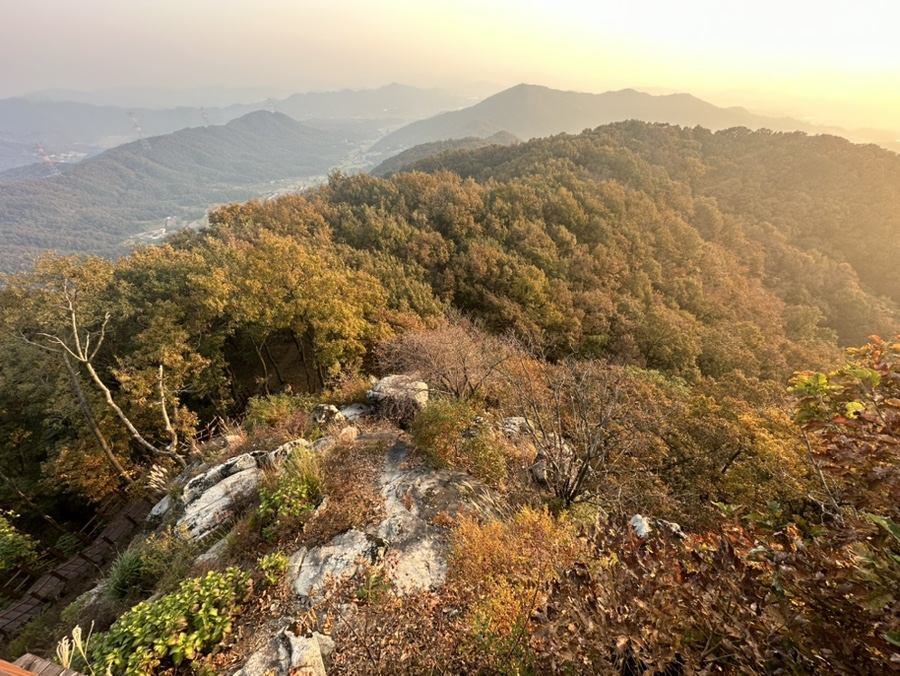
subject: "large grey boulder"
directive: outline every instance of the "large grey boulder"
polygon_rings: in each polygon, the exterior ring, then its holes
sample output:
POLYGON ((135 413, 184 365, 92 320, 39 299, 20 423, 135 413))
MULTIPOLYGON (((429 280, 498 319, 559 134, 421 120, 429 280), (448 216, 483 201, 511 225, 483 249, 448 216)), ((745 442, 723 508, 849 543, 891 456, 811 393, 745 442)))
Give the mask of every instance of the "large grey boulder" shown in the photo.
POLYGON ((352 529, 332 539, 329 544, 311 549, 301 548, 291 558, 288 565, 287 578, 294 591, 299 597, 307 599, 312 604, 324 597, 329 582, 336 583, 355 574, 361 564, 372 564, 377 554, 377 543, 373 542, 365 533, 352 529))
POLYGON ((234 457, 196 476, 187 483, 182 492, 182 500, 187 506, 203 493, 229 476, 248 470, 257 468, 258 462, 254 454, 246 453, 234 457))
POLYGON ((177 522, 178 527, 186 527, 190 536, 195 539, 202 539, 230 520, 238 509, 257 494, 261 470, 253 467, 228 476, 195 497, 185 508, 184 513, 177 522))
POLYGON ((287 629, 284 629, 251 655, 242 669, 233 676, 319 676, 326 676, 325 660, 334 649, 334 644, 330 637, 314 632, 308 636, 297 636, 287 629))
POLYGON ((372 411, 372 407, 361 403, 354 403, 340 409, 340 412, 348 422, 356 422, 370 414, 372 411))
POLYGON ((402 375, 389 375, 378 381, 366 395, 367 399, 378 411, 384 417, 403 419, 410 418, 428 403, 428 386, 425 382, 410 376, 402 375))
POLYGON ((190 480, 185 486, 182 492, 182 499, 185 508, 176 525, 186 527, 190 535, 195 539, 201 539, 208 535, 218 527, 231 519, 237 509, 255 496, 257 492, 261 471, 260 467, 269 463, 268 455, 262 451, 236 456, 206 471, 190 480))

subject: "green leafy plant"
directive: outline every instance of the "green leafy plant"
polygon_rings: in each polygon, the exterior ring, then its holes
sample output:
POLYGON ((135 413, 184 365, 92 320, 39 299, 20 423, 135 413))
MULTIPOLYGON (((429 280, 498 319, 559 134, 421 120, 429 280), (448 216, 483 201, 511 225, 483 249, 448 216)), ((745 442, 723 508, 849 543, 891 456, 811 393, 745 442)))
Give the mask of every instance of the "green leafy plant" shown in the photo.
POLYGON ((197 553, 197 547, 184 531, 170 528, 131 546, 116 558, 107 575, 108 582, 107 593, 113 599, 133 598, 148 594, 158 587, 165 589, 174 587, 174 580, 180 581, 187 572, 197 553))
POLYGON ((364 572, 362 584, 356 589, 356 598, 360 601, 368 604, 377 603, 384 593, 390 589, 390 584, 386 579, 383 570, 375 568, 369 568, 364 572))
POLYGON ((34 559, 36 555, 36 542, 28 535, 19 531, 12 522, 18 515, 11 511, 0 511, 0 573, 12 570, 21 563, 26 563, 34 559))
POLYGON ((263 573, 263 578, 268 586, 276 586, 287 570, 289 561, 289 557, 282 552, 278 551, 266 555, 258 559, 259 566, 263 573))
POLYGON ((272 487, 264 486, 260 489, 260 504, 256 513, 256 519, 264 539, 271 542, 275 541, 280 533, 313 509, 314 504, 322 494, 322 478, 315 456, 308 452, 303 451, 292 454, 286 461, 272 487))
POLYGON ((212 571, 203 577, 185 580, 177 591, 151 602, 142 602, 120 617, 105 634, 98 635, 89 653, 90 663, 96 670, 131 676, 156 674, 214 651, 232 630, 233 620, 241 611, 241 606, 250 596, 253 587, 250 575, 236 568, 229 568, 223 573, 212 571))

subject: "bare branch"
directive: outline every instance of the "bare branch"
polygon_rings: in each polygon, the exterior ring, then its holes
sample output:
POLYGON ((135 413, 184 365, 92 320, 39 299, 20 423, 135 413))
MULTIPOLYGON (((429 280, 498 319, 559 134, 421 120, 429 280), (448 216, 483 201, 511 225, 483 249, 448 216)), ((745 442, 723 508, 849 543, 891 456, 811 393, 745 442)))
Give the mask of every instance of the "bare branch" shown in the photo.
POLYGON ((163 365, 160 363, 158 373, 158 385, 160 396, 160 400, 161 412, 166 429, 170 436, 170 442, 167 448, 169 452, 176 453, 178 442, 178 436, 176 431, 172 425, 168 413, 166 404, 163 371, 163 365))

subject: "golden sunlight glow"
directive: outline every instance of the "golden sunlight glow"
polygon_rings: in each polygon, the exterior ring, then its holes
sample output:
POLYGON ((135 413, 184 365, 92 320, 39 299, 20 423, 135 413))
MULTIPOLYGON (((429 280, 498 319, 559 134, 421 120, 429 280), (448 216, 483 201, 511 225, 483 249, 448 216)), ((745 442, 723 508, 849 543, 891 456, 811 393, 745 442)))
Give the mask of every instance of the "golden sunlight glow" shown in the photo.
POLYGON ((16 66, 5 70, 0 97, 47 87, 92 89, 127 84, 179 88, 204 84, 271 85, 294 90, 376 86, 395 81, 422 86, 460 86, 477 82, 496 84, 496 90, 522 82, 593 92, 629 87, 659 91, 687 91, 718 104, 757 106, 773 112, 804 114, 846 126, 900 126, 900 46, 896 26, 900 24, 900 6, 884 0, 763 0, 728 4, 709 0, 609 2, 515 0, 416 0, 314 0, 303 2, 288 0, 163 0, 122 3, 109 0, 44 0, 6 0, 0 34, 0 61, 16 66))

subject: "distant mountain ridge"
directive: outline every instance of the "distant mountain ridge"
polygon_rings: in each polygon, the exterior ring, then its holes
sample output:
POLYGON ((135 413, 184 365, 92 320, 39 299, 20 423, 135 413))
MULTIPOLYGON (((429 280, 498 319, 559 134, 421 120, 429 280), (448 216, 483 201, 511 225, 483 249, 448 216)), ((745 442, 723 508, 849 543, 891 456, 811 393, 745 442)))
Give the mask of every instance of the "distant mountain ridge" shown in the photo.
POLYGON ((464 150, 472 150, 491 145, 499 145, 508 146, 520 141, 517 137, 504 131, 484 138, 473 136, 457 139, 420 144, 391 157, 381 163, 369 172, 373 176, 385 177, 402 170, 419 160, 449 152, 464 150))
MULTIPOLYGON (((700 126, 713 130, 742 126, 753 129, 766 128, 776 131, 805 131, 810 133, 837 132, 832 128, 816 127, 791 118, 777 118, 761 116, 739 107, 721 108, 688 94, 651 95, 631 89, 595 94, 556 90, 543 86, 520 84, 490 97, 466 109, 439 114, 431 118, 414 122, 384 137, 373 147, 373 151, 389 154, 430 142, 472 136, 484 137, 500 131, 506 131, 524 140, 562 133, 576 133, 605 124, 632 119, 648 122, 660 122, 689 127, 700 126)), ((843 130, 846 137, 851 138, 854 133, 843 130)))
POLYGON ((346 129, 323 130, 306 126, 280 113, 257 110, 222 126, 196 127, 149 139, 149 150, 138 141, 120 146, 82 162, 61 175, 0 185, 0 269, 10 270, 26 263, 30 255, 41 250, 52 249, 111 255, 123 252, 123 240, 151 227, 160 228, 169 216, 185 220, 202 218, 210 205, 250 198, 266 190, 270 181, 292 177, 323 175, 343 161, 361 142, 346 129))
POLYGON ((0 147, 0 171, 34 162, 38 159, 32 148, 36 142, 43 142, 51 154, 80 148, 92 153, 137 139, 137 132, 129 112, 134 114, 145 136, 156 136, 206 124, 221 125, 254 111, 273 109, 300 121, 312 118, 382 120, 391 127, 465 105, 470 102, 463 97, 436 90, 419 88, 397 84, 391 84, 377 89, 295 94, 282 100, 206 108, 194 107, 178 107, 169 109, 129 108, 117 106, 100 106, 87 103, 43 100, 20 97, 0 100, 0 140, 9 147, 0 147))

